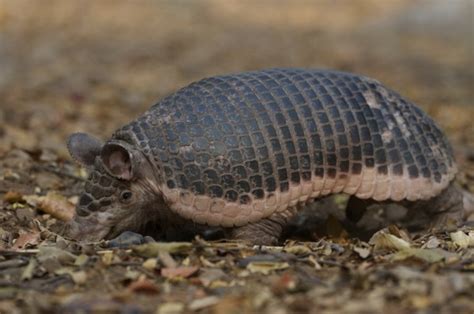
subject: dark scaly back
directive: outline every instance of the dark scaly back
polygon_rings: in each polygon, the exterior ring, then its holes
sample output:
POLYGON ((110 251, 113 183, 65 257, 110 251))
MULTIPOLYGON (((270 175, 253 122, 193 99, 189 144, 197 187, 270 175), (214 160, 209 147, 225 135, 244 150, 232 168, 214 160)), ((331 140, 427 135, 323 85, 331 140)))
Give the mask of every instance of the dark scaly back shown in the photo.
POLYGON ((337 71, 293 69, 272 69, 207 78, 194 83, 163 99, 138 119, 118 131, 114 136, 138 144, 161 172, 164 185, 169 189, 177 189, 241 204, 247 204, 256 199, 261 199, 274 192, 285 192, 293 185, 321 178, 336 178, 360 174, 366 168, 375 169, 378 174, 392 176, 406 176, 411 179, 424 178, 440 184, 446 177, 452 178, 455 166, 450 146, 437 125, 416 106, 374 80, 361 76, 337 71))

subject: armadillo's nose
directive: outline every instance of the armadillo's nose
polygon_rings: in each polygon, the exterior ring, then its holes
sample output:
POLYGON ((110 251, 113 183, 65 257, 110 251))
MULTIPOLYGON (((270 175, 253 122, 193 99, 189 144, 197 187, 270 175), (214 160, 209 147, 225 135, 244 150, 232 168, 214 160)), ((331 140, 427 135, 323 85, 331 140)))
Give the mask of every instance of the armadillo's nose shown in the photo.
MULTIPOLYGON (((80 217, 77 211, 73 219, 66 224, 63 230, 63 236, 78 241, 94 242, 102 240, 110 231, 107 227, 97 223, 88 213, 85 217, 80 217)), ((79 206, 76 210, 80 210, 79 206)))

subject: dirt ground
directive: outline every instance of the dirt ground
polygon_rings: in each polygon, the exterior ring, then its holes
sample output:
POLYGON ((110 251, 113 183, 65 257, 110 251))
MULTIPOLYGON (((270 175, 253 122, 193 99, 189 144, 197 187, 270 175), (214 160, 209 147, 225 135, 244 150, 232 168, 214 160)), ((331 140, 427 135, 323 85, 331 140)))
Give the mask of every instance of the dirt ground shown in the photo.
MULTIPOLYGON (((418 104, 440 124, 452 143, 460 169, 457 181, 466 190, 474 192, 474 81, 473 1, 468 0, 438 1, 269 1, 189 1, 122 1, 0 0, 0 313, 184 313, 188 312, 219 313, 474 313, 474 230, 472 222, 457 230, 435 233, 408 234, 404 229, 393 225, 373 235, 357 238, 333 216, 298 238, 276 247, 253 247, 235 242, 212 242, 197 239, 192 242, 174 243, 155 242, 119 249, 110 248, 107 243, 79 244, 65 239, 57 233, 77 201, 86 173, 69 158, 65 145, 68 134, 77 131, 89 132, 105 139, 116 129, 139 115, 160 98, 195 80, 212 75, 271 67, 331 68, 360 73, 376 78, 418 104)), ((335 197, 327 207, 344 208, 345 197, 335 197)), ((308 230, 303 221, 297 228, 308 230)))

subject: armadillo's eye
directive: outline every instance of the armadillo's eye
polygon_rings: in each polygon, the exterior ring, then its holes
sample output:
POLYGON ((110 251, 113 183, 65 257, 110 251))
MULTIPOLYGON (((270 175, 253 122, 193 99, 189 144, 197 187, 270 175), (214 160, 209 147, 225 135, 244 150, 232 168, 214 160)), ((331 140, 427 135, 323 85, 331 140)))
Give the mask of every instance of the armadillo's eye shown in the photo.
POLYGON ((120 195, 120 200, 123 202, 127 202, 131 200, 132 196, 132 192, 128 190, 124 190, 126 191, 122 191, 120 195))

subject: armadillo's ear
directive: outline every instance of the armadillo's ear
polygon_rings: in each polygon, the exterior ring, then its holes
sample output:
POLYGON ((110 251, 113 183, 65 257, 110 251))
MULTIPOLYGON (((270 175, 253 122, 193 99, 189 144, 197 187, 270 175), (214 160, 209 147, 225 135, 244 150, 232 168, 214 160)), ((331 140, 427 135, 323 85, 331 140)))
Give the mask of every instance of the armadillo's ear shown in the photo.
POLYGON ((103 144, 100 140, 88 134, 84 133, 73 133, 69 138, 67 142, 67 146, 70 154, 73 159, 78 162, 87 167, 92 167, 94 164, 95 158, 100 154, 103 144))
POLYGON ((111 175, 124 180, 131 180, 133 177, 133 156, 132 152, 120 143, 108 143, 103 146, 101 153, 101 156, 103 163, 107 170, 111 175))

